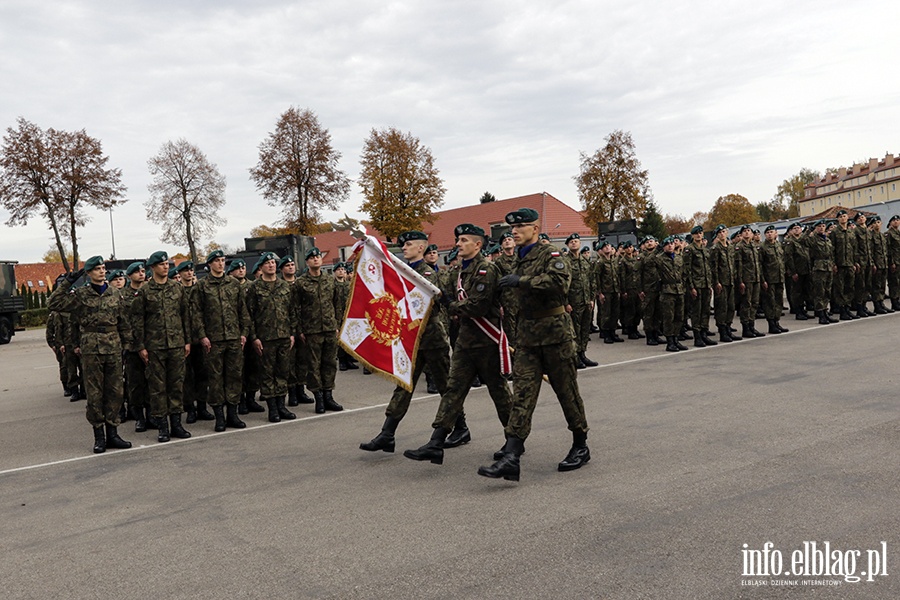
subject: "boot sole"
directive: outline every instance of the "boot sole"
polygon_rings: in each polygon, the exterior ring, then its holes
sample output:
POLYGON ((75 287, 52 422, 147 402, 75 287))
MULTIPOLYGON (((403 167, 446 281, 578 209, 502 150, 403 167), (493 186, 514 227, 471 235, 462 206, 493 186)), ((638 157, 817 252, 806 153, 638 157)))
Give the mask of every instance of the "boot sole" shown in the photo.
POLYGON ((479 467, 477 473, 482 476, 489 478, 498 479, 502 479, 510 481, 520 481, 520 476, 518 473, 512 474, 502 474, 504 475, 490 473, 485 471, 483 467, 479 467))
POLYGON ((403 455, 407 458, 414 460, 423 462, 425 461, 429 461, 433 464, 442 465, 443 463, 443 456, 435 457, 420 457, 416 455, 409 451, 404 451, 403 455))
POLYGON ((366 443, 361 443, 359 447, 362 450, 369 452, 374 452, 381 451, 389 453, 395 453, 395 443, 388 446, 384 446, 366 447, 366 443))

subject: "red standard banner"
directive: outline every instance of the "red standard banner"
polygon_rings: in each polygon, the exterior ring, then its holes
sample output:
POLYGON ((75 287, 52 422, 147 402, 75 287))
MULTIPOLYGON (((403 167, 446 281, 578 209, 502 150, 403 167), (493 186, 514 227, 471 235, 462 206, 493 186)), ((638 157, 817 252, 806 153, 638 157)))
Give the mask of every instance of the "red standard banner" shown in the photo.
POLYGON ((438 289, 389 252, 381 241, 366 236, 354 246, 355 268, 352 276, 346 314, 339 338, 342 347, 374 371, 381 374, 410 391, 413 387, 412 377, 419 340, 432 310, 435 297, 440 293, 438 289))

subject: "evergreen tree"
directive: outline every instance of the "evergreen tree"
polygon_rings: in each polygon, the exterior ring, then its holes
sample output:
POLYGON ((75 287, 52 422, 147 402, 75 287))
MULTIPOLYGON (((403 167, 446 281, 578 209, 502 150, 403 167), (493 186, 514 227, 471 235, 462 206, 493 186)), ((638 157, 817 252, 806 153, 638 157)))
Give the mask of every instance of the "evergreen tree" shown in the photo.
POLYGON ((662 216, 658 211, 654 201, 651 198, 647 203, 647 207, 641 220, 641 224, 639 230, 641 237, 653 236, 658 240, 662 240, 666 235, 666 228, 664 220, 662 216))

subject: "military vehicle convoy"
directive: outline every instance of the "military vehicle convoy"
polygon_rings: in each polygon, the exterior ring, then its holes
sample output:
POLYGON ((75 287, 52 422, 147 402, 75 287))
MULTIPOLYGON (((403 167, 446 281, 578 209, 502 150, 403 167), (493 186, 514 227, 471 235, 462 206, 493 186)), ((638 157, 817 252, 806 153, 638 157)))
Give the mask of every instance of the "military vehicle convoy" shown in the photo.
POLYGON ((15 333, 15 327, 19 314, 25 310, 25 299, 18 294, 14 268, 17 261, 0 261, 0 344, 8 344, 15 333))

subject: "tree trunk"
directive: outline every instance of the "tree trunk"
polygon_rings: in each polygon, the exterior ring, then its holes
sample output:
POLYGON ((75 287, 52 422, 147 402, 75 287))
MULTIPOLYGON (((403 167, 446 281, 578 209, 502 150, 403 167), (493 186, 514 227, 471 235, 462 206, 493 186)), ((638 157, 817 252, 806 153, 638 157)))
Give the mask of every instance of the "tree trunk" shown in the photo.
POLYGON ((47 213, 47 217, 50 222, 52 230, 54 234, 61 261, 65 272, 69 272, 70 269, 65 248, 61 238, 61 236, 56 218, 51 209, 48 201, 42 200, 45 206, 47 213))
POLYGON ((187 200, 186 195, 183 195, 184 201, 184 209, 185 233, 189 248, 189 252, 191 257, 191 261, 196 265, 197 261, 195 240, 194 242, 191 221, 191 214, 187 200))
POLYGON ((75 213, 75 207, 70 205, 69 210, 70 229, 73 254, 73 269, 77 270, 79 267, 79 255, 77 237, 75 213))

